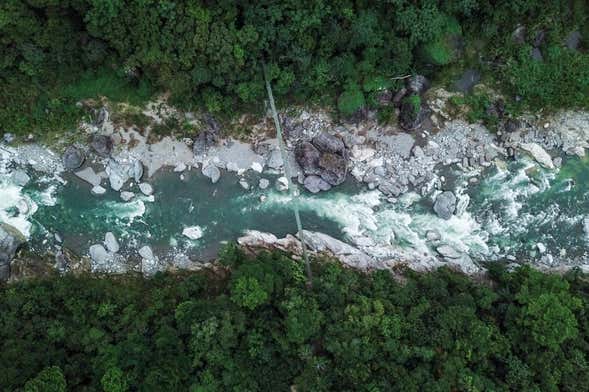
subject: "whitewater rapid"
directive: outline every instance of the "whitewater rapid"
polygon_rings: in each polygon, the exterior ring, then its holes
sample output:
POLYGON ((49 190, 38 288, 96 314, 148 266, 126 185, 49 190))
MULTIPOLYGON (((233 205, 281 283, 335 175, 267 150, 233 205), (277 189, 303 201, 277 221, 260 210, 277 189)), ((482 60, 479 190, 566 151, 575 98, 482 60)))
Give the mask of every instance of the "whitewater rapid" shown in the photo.
MULTIPOLYGON (((245 191, 239 184, 239 177, 227 175, 219 184, 214 185, 195 174, 181 182, 174 173, 165 173, 153 179, 156 196, 142 196, 136 189, 136 196, 128 202, 121 200, 118 194, 110 192, 103 196, 92 196, 87 186, 72 175, 66 179, 29 170, 31 182, 23 187, 12 180, 14 168, 9 165, 9 155, 0 153, 0 220, 17 228, 29 239, 32 247, 40 251, 49 248, 56 234, 79 253, 84 254, 92 243, 100 243, 106 232, 114 231, 127 252, 145 245, 151 245, 164 257, 217 246, 221 242, 234 240, 247 229, 256 229, 282 235, 295 232, 291 213, 292 203, 297 202, 304 217, 304 226, 317 231, 324 231, 355 246, 373 258, 381 260, 400 258, 406 260, 441 259, 440 249, 445 246, 463 257, 477 261, 487 261, 503 259, 544 263, 589 263, 587 253, 589 244, 583 227, 589 213, 589 161, 570 158, 560 171, 544 169, 525 155, 515 162, 499 162, 483 172, 466 172, 458 168, 450 168, 448 183, 458 200, 457 213, 448 220, 441 219, 432 210, 433 202, 440 189, 423 196, 411 191, 392 203, 378 191, 357 186, 338 188, 319 195, 304 192, 294 202, 287 193, 270 188, 265 190, 254 188, 245 191)), ((249 183, 257 183, 256 178, 250 178, 249 183)))

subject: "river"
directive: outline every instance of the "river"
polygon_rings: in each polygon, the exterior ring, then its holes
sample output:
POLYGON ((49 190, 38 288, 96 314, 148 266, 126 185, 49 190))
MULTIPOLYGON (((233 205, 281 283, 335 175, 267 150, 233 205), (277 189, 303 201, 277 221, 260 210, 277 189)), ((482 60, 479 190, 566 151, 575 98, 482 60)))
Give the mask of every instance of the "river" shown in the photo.
MULTIPOLYGON (((424 197, 409 192, 395 203, 387 202, 378 191, 371 191, 351 180, 333 190, 319 194, 304 193, 295 201, 272 187, 262 191, 257 185, 260 174, 246 174, 251 189, 243 189, 237 176, 227 173, 214 185, 197 170, 185 172, 182 180, 178 173, 162 170, 149 180, 155 190, 153 198, 141 195, 135 184, 130 189, 138 195, 125 203, 115 191, 101 196, 91 196, 89 185, 70 174, 63 175, 64 183, 29 170, 31 181, 24 187, 19 187, 9 175, 4 175, 0 181, 0 220, 13 225, 30 237, 29 246, 39 253, 52 249, 58 242, 80 254, 86 254, 91 245, 102 242, 106 232, 113 232, 120 242, 123 255, 134 256, 140 246, 149 245, 160 258, 172 257, 180 252, 200 261, 213 258, 222 242, 234 240, 249 229, 271 232, 279 236, 295 232, 296 227, 290 207, 293 202, 299 203, 305 229, 322 232, 353 244, 362 244, 365 251, 376 258, 386 258, 399 249, 410 249, 414 254, 435 255, 437 245, 446 244, 476 260, 516 259, 521 261, 542 260, 549 264, 560 260, 588 263, 589 240, 582 223, 589 214, 589 159, 565 158, 561 170, 546 170, 525 156, 515 161, 495 165, 480 172, 466 172, 452 166, 445 170, 446 185, 459 196, 458 213, 449 220, 439 219, 431 209, 436 192, 424 197), (192 240, 181 234, 186 227, 198 227, 202 232, 202 238, 192 240)), ((263 174, 273 183, 276 177, 263 174)))

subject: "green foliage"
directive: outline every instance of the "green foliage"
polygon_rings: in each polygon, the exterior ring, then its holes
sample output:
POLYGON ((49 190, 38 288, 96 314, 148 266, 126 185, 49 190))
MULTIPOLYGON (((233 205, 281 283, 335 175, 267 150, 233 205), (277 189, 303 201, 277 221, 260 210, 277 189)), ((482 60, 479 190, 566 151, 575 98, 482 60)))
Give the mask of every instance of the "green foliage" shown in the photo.
POLYGON ((59 367, 52 366, 44 369, 33 379, 25 383, 24 390, 26 392, 66 392, 66 382, 62 372, 59 367))
POLYGON ((419 113, 421 106, 421 98, 419 95, 413 94, 404 98, 404 102, 409 105, 412 111, 415 116, 419 113))
POLYGON ((236 304, 251 310, 264 303, 268 300, 268 294, 262 287, 255 277, 243 276, 236 280, 236 281, 232 287, 231 292, 231 298, 236 304))
POLYGON ((302 391, 353 390, 434 391, 587 390, 589 386, 589 318, 589 279, 578 271, 565 277, 546 274, 524 267, 510 273, 495 263, 488 283, 479 283, 445 268, 425 275, 407 271, 402 282, 385 270, 366 275, 327 260, 314 262, 314 289, 306 288, 302 263, 278 253, 247 257, 235 247, 225 248, 221 260, 229 269, 178 274, 159 274, 148 280, 135 276, 110 277, 70 276, 20 282, 0 287, 0 369, 0 384, 5 390, 56 391, 71 390, 99 390, 110 391, 145 390, 242 391, 288 390, 293 386, 302 391))
POLYGON ((128 387, 126 379, 124 374, 119 368, 115 367, 109 368, 101 379, 101 384, 104 392, 124 392, 128 391, 128 387))
POLYGON ((365 99, 364 95, 360 89, 357 85, 351 85, 346 88, 343 93, 339 96, 338 101, 338 109, 344 116, 348 116, 353 114, 357 111, 365 106, 365 99))
POLYGON ((547 106, 553 108, 565 107, 570 108, 580 108, 589 106, 589 57, 587 53, 574 52, 558 46, 551 46, 544 53, 544 62, 533 60, 530 56, 531 48, 527 47, 520 50, 517 56, 509 65, 506 71, 506 77, 513 93, 520 95, 523 99, 523 103, 535 110, 547 106))
POLYGON ((62 96, 72 102, 76 102, 84 99, 105 97, 114 102, 124 102, 133 105, 139 105, 145 102, 151 97, 153 93, 152 89, 147 80, 143 80, 135 83, 133 80, 117 74, 111 70, 105 69, 86 72, 76 81, 63 87, 60 92, 62 96))
POLYGON ((425 61, 430 62, 435 65, 447 65, 452 61, 453 57, 451 49, 445 41, 441 40, 439 40, 426 44, 423 48, 423 54, 425 61))
POLYGON ((407 0, 360 2, 338 1, 297 1, 215 2, 88 0, 47 1, 4 0, 0 5, 0 128, 19 133, 44 133, 73 127, 83 113, 75 104, 79 100, 102 97, 139 104, 156 92, 169 92, 173 103, 191 109, 199 107, 215 113, 231 114, 260 105, 265 96, 260 64, 269 64, 276 97, 302 102, 336 103, 342 114, 347 115, 364 106, 375 106, 371 93, 389 87, 390 78, 412 72, 431 72, 430 63, 440 67, 460 59, 460 38, 484 40, 477 64, 509 64, 501 67, 490 66, 488 70, 533 108, 544 106, 587 106, 587 55, 568 53, 561 48, 564 35, 577 27, 587 37, 587 6, 583 1, 563 2, 559 0, 537 1, 407 0), (524 24, 530 31, 550 28, 550 46, 545 64, 530 63, 528 48, 517 54, 512 41, 513 21, 524 24))

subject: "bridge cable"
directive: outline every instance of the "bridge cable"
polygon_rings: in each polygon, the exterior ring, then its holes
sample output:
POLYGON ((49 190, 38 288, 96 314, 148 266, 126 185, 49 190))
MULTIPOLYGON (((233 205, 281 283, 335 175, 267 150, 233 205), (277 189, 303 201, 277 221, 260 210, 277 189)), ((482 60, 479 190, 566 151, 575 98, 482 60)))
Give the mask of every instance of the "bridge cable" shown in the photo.
POLYGON ((307 253, 302 222, 300 216, 298 204, 298 197, 300 193, 297 186, 292 181, 290 174, 291 174, 288 157, 284 144, 281 127, 273 96, 272 90, 265 63, 263 67, 266 88, 276 129, 279 148, 280 150, 284 168, 284 173, 287 180, 287 184, 290 196, 294 203, 291 203, 294 213, 299 237, 301 243, 303 259, 304 259, 307 277, 307 287, 312 289, 312 273, 307 253))

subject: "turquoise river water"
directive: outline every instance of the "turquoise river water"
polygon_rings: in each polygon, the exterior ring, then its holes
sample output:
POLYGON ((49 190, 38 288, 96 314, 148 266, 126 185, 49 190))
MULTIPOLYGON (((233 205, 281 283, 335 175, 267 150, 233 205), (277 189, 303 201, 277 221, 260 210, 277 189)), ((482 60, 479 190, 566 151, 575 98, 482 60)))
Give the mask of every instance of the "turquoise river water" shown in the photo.
MULTIPOLYGON (((433 214, 432 206, 435 193, 423 197, 409 193, 395 203, 389 203, 376 191, 371 191, 351 180, 329 192, 315 195, 304 192, 298 200, 305 228, 326 233, 352 243, 369 240, 374 246, 374 256, 385 257, 388 249, 399 248, 412 249, 424 254, 433 254, 434 250, 426 239, 428 231, 437 231, 441 236, 441 241, 469 254, 473 259, 498 259, 508 255, 520 259, 533 259, 541 256, 535 252, 541 242, 552 256, 588 261, 589 238, 583 227, 584 218, 589 216, 589 159, 567 158, 559 171, 544 170, 527 157, 516 161, 486 169, 475 183, 468 180, 476 173, 467 173, 451 168, 446 173, 448 186, 458 194, 460 202, 458 214, 446 222, 433 214)), ((102 196, 91 196, 89 185, 70 175, 64 176, 66 184, 30 172, 32 179, 23 189, 10 182, 8 175, 0 181, 0 220, 14 225, 30 237, 30 246, 40 251, 54 246, 57 234, 67 247, 82 254, 87 253, 89 246, 101 242, 106 232, 111 231, 118 237, 123 253, 132 254, 139 246, 150 245, 162 258, 180 251, 201 260, 212 258, 222 242, 234 240, 248 229, 271 232, 281 237, 296 230, 288 195, 273 188, 262 190, 256 186, 259 177, 252 175, 246 176, 252 187, 246 191, 239 185, 237 176, 225 173, 217 184, 212 184, 196 170, 185 172, 183 181, 176 172, 162 171, 149 181, 155 189, 154 198, 139 196, 129 202, 122 201, 117 193, 110 191, 102 196), (183 228, 196 226, 203 231, 202 239, 192 240, 182 235, 183 228), (18 213, 15 208, 23 199, 27 204, 26 213, 18 213)))

